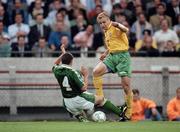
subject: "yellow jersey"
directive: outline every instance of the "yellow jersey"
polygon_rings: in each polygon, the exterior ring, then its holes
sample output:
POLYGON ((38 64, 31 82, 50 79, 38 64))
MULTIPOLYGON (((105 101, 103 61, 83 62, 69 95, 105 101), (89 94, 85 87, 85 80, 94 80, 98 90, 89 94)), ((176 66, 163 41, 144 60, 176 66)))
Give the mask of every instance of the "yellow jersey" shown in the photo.
POLYGON ((110 24, 108 30, 105 31, 105 42, 107 47, 109 51, 109 53, 112 53, 122 51, 127 51, 129 49, 129 45, 127 36, 125 32, 123 32, 119 29, 113 26, 111 25, 113 24, 110 24))

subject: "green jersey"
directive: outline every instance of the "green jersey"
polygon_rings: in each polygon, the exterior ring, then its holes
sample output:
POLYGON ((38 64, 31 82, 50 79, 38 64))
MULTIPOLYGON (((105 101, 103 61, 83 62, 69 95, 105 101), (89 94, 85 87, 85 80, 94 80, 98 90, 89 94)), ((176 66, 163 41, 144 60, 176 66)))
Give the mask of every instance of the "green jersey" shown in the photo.
POLYGON ((84 85, 82 75, 77 71, 73 69, 70 66, 63 64, 59 65, 57 65, 53 66, 52 70, 61 88, 62 94, 64 98, 71 98, 81 94, 82 93, 81 89, 83 86, 84 85))

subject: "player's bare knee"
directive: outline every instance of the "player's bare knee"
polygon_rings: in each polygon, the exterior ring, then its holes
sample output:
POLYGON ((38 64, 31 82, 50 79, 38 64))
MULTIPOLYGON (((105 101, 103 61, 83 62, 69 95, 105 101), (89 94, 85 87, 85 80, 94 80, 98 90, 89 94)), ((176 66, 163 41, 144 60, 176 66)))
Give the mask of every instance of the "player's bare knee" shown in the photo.
POLYGON ((97 70, 93 69, 93 76, 96 76, 96 71, 97 70))
POLYGON ((99 77, 100 72, 101 71, 97 69, 93 69, 93 76, 97 77, 98 75, 99 77))

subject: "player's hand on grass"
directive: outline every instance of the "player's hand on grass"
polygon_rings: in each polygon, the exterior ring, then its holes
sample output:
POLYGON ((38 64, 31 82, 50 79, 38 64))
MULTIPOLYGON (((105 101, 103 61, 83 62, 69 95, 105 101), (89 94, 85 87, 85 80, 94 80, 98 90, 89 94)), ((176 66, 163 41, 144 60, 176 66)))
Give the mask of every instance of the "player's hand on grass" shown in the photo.
POLYGON ((66 53, 65 49, 65 45, 63 44, 61 44, 61 47, 60 47, 63 55, 64 54, 66 53))
POLYGON ((85 77, 87 77, 89 74, 88 69, 83 66, 81 66, 81 74, 85 77))

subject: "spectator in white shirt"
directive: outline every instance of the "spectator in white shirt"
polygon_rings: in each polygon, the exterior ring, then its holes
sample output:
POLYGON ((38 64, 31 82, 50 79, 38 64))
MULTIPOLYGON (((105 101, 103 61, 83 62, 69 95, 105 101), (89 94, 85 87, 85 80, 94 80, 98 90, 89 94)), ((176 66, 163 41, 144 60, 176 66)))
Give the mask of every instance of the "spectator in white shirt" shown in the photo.
POLYGON ((93 26, 92 25, 88 25, 85 31, 83 31, 79 32, 76 36, 75 34, 74 40, 76 47, 79 47, 83 53, 82 52, 81 56, 86 56, 86 57, 90 55, 86 54, 87 51, 93 50, 93 46, 92 48, 94 36, 93 30, 93 26))
POLYGON ((52 4, 53 6, 53 10, 48 13, 48 17, 46 18, 48 22, 53 23, 55 23, 56 19, 56 15, 59 9, 65 6, 64 5, 60 0, 54 0, 52 4))
POLYGON ((8 32, 12 43, 16 43, 17 41, 17 37, 20 36, 26 36, 26 42, 28 42, 27 37, 28 34, 30 30, 29 25, 22 23, 23 19, 21 14, 16 14, 15 17, 15 24, 10 25, 8 28, 8 32))
POLYGON ((131 32, 132 32, 136 34, 136 39, 142 39, 143 37, 143 31, 146 29, 150 30, 152 33, 152 26, 146 19, 145 15, 142 13, 141 12, 137 18, 137 21, 134 22, 131 28, 131 32))
POLYGON ((77 34, 74 38, 74 40, 76 47, 80 47, 83 48, 88 47, 92 47, 93 37, 93 26, 92 25, 88 25, 88 26, 85 31, 82 31, 77 34))
POLYGON ((175 45, 179 43, 179 40, 177 35, 175 31, 174 31, 169 28, 168 21, 165 19, 161 21, 161 29, 155 32, 154 37, 154 38, 156 41, 157 42, 159 51, 161 52, 163 51, 165 46, 166 46, 166 44, 170 39, 175 45))
POLYGON ((177 17, 178 24, 174 25, 173 29, 177 34, 180 40, 180 13, 177 17))

